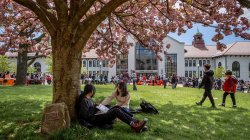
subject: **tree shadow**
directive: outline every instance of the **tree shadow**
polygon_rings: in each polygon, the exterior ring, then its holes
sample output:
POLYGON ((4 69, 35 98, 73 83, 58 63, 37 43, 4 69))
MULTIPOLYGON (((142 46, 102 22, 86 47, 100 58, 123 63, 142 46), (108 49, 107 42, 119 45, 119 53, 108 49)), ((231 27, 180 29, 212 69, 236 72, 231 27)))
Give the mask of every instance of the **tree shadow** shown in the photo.
POLYGON ((187 138, 190 139, 199 139, 203 138, 208 139, 246 139, 250 137, 248 130, 250 127, 250 121, 249 110, 245 108, 219 108, 215 109, 206 107, 202 107, 193 105, 174 105, 171 101, 167 104, 163 105, 159 108, 160 115, 154 117, 150 119, 153 131, 158 134, 156 137, 159 136, 164 139, 180 138, 183 139, 187 138), (153 122, 157 120, 157 123, 153 122), (171 135, 165 135, 166 133, 171 135), (154 118, 157 117, 158 119, 154 118), (174 135, 171 134, 174 133, 174 135))
POLYGON ((45 104, 49 103, 50 102, 38 101, 40 100, 21 99, 18 99, 14 100, 0 101, 0 139, 25 139, 29 137, 39 137, 40 122, 42 117, 42 112, 45 104))

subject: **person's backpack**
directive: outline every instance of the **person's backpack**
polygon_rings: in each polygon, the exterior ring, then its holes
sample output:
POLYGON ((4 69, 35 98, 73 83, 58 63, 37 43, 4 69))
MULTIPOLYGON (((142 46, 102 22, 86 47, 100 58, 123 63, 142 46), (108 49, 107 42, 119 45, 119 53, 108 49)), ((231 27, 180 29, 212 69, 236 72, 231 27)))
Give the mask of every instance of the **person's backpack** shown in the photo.
POLYGON ((158 114, 158 110, 151 104, 147 102, 144 100, 142 100, 141 104, 140 102, 141 110, 141 111, 147 113, 158 114))

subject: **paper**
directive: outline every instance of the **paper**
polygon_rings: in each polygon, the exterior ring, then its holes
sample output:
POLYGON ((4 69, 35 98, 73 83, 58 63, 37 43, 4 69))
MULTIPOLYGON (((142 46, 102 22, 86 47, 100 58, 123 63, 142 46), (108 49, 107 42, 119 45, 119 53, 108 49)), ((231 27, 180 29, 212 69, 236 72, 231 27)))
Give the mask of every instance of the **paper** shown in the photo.
POLYGON ((101 104, 100 103, 98 106, 95 107, 98 109, 100 110, 94 115, 104 114, 110 109, 105 106, 101 104))

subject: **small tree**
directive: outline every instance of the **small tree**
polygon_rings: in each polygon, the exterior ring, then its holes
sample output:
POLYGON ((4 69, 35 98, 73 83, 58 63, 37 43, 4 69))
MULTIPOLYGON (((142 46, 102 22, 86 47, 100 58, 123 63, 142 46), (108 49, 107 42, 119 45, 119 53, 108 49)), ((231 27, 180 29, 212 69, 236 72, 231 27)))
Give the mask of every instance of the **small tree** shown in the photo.
POLYGON ((224 77, 225 71, 224 67, 220 66, 218 67, 213 71, 215 72, 214 77, 216 78, 220 78, 224 77))
POLYGON ((49 54, 46 58, 45 63, 47 64, 48 68, 46 70, 47 72, 52 73, 53 68, 52 65, 53 67, 52 62, 53 64, 52 60, 52 56, 50 55, 49 54))
POLYGON ((31 66, 29 66, 27 70, 27 73, 32 73, 36 72, 36 71, 35 67, 31 66))
POLYGON ((5 56, 0 55, 0 74, 2 72, 3 73, 7 71, 10 71, 11 66, 10 66, 8 58, 5 56))

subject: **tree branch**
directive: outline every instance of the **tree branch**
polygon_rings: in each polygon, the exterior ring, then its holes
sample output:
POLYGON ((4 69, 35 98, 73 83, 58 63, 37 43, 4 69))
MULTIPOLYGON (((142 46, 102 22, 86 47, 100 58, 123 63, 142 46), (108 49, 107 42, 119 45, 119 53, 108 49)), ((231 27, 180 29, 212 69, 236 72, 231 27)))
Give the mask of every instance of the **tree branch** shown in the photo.
MULTIPOLYGON (((79 31, 77 32, 77 36, 78 38, 76 42, 77 45, 77 43, 82 44, 86 44, 89 38, 93 32, 101 22, 107 18, 115 9, 129 0, 112 0, 106 4, 102 9, 95 14, 88 17, 80 25, 79 31), (84 33, 84 37, 83 35, 84 33), (86 28, 87 27, 89 28, 86 28)), ((85 46, 81 46, 81 48, 79 48, 80 50, 85 46)))
POLYGON ((57 19, 56 18, 54 15, 50 14, 48 14, 48 12, 41 9, 40 6, 41 5, 36 5, 38 4, 31 0, 13 0, 17 3, 29 9, 35 13, 41 21, 46 27, 51 36, 54 36, 56 32, 56 28, 54 23, 53 25, 53 20, 57 19))

